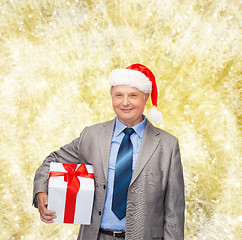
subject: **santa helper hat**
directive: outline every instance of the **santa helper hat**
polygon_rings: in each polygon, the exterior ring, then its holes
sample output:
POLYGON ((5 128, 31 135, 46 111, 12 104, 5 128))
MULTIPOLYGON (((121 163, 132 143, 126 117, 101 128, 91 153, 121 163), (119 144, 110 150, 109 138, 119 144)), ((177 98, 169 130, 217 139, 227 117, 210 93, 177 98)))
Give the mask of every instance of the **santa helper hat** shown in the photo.
POLYGON ((149 110, 148 116, 151 121, 155 123, 157 123, 161 121, 162 120, 162 116, 161 112, 157 109, 157 99, 158 95, 157 91, 157 87, 154 74, 145 66, 141 64, 134 64, 124 69, 116 69, 112 71, 109 77, 109 82, 111 86, 122 85, 127 85, 133 87, 135 87, 141 91, 145 93, 151 93, 151 98, 153 106, 153 108, 149 110))

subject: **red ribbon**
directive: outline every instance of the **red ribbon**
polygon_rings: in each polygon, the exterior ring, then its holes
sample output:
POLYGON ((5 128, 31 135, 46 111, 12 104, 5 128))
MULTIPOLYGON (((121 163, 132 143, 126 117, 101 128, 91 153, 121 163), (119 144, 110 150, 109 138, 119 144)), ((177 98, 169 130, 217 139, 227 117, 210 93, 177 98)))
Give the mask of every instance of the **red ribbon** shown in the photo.
POLYGON ((64 181, 67 182, 67 189, 65 207, 64 219, 64 223, 73 223, 74 221, 76 203, 76 199, 80 186, 80 182, 77 176, 82 177, 94 179, 94 174, 92 173, 88 173, 85 164, 81 164, 76 170, 77 164, 67 163, 62 163, 63 166, 67 172, 63 172, 53 171, 50 172, 49 178, 52 177, 64 176, 64 181))

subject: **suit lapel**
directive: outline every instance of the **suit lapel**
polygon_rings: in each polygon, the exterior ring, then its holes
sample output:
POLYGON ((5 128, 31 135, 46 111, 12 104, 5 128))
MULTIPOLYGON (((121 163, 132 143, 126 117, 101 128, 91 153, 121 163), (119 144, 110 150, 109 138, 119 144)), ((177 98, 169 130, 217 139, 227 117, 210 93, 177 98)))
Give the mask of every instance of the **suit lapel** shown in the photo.
POLYGON ((108 169, 109 157, 110 150, 112 138, 115 121, 115 119, 110 121, 109 121, 102 124, 102 127, 100 135, 98 135, 99 149, 100 152, 102 165, 104 173, 106 180, 107 180, 108 169))
POLYGON ((157 136, 160 133, 155 131, 155 127, 147 120, 147 123, 144 134, 140 151, 135 168, 133 174, 130 185, 133 183, 140 173, 156 149, 158 145, 160 140, 157 136))

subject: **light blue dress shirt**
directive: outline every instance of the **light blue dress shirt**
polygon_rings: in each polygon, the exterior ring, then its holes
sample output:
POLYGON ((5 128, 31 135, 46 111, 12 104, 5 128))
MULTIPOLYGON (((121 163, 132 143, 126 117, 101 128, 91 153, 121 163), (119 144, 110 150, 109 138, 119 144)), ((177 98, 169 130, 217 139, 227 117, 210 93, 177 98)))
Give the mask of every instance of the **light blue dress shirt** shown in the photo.
MULTIPOLYGON (((117 156, 120 145, 125 134, 124 135, 123 131, 127 126, 120 122, 116 116, 116 120, 112 139, 110 151, 109 164, 108 173, 106 198, 101 222, 101 228, 112 230, 121 231, 125 231, 126 217, 121 220, 119 220, 113 212, 111 208, 112 207, 113 187, 115 171, 115 167, 116 161, 117 156)), ((132 127, 135 131, 130 138, 133 145, 133 157, 132 172, 133 172, 137 161, 145 129, 146 125, 146 118, 143 114, 143 121, 136 125, 132 127)))

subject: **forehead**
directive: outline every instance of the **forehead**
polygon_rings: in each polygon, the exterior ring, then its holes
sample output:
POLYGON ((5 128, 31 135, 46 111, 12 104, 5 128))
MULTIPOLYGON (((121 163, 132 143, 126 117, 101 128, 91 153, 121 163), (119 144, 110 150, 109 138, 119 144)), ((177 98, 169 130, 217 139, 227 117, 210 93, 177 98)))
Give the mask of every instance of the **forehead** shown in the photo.
POLYGON ((128 93, 134 92, 139 93, 144 93, 135 87, 133 87, 126 85, 116 85, 117 86, 113 86, 111 89, 113 93, 117 92, 128 93))

